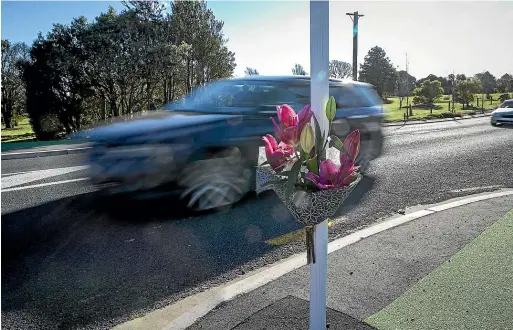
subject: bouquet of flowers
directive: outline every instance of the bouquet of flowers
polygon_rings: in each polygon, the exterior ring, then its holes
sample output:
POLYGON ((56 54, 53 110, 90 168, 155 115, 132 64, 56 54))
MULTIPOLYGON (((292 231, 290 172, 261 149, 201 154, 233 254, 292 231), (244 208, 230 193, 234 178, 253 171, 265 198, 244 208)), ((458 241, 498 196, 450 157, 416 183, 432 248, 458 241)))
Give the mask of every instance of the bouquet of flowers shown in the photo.
POLYGON ((346 137, 343 142, 335 135, 329 135, 336 112, 335 98, 329 97, 324 113, 329 123, 328 139, 321 131, 319 123, 313 114, 311 106, 307 105, 296 114, 293 108, 288 105, 276 106, 279 124, 271 117, 275 133, 280 143, 270 133, 262 137, 265 144, 266 161, 257 167, 257 193, 267 190, 272 189, 285 204, 296 220, 304 224, 307 230, 307 246, 308 244, 308 232, 312 230, 313 226, 333 216, 345 199, 360 180, 359 167, 355 165, 355 159, 359 151, 360 139, 360 132, 356 129, 346 137), (325 152, 328 146, 338 149, 339 153, 340 167, 329 159, 324 159, 325 152), (311 124, 313 118, 314 128, 311 124))

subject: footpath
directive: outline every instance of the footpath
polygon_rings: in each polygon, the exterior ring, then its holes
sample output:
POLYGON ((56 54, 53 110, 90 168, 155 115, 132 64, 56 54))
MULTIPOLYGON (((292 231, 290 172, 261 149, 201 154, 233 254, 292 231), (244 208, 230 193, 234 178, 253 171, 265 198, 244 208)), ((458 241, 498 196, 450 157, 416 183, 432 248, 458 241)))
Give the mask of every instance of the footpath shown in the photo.
MULTIPOLYGON (((426 207, 387 219, 377 224, 331 242, 328 247, 327 316, 327 329, 445 329, 513 329, 513 189, 508 189, 497 192, 477 195, 426 207)), ((189 297, 174 304, 118 326, 113 329, 126 329, 255 330, 308 329, 309 270, 304 253, 256 271, 222 286, 189 297)))

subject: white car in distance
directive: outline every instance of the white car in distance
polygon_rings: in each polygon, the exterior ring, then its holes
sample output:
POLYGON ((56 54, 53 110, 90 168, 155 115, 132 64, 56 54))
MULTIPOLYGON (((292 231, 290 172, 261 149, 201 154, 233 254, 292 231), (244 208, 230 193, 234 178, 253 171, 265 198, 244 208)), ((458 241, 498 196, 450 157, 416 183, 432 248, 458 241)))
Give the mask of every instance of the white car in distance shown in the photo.
POLYGON ((504 101, 497 109, 496 109, 492 112, 491 117, 491 125, 494 126, 505 124, 513 124, 513 99, 512 99, 504 101))

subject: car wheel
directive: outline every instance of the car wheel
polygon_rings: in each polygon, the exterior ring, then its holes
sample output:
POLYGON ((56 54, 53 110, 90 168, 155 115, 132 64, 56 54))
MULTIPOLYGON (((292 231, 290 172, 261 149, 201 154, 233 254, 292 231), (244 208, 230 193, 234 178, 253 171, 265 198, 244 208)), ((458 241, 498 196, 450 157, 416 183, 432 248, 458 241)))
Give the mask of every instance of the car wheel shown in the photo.
POLYGON ((490 125, 495 127, 499 125, 496 123, 490 123, 492 124, 490 125))
POLYGON ((255 178, 254 174, 255 170, 256 162, 253 164, 253 157, 238 148, 229 148, 209 154, 203 159, 195 161, 187 165, 178 183, 185 189, 181 196, 186 202, 189 209, 196 211, 202 211, 218 209, 229 207, 244 197, 247 193, 253 189, 255 178))

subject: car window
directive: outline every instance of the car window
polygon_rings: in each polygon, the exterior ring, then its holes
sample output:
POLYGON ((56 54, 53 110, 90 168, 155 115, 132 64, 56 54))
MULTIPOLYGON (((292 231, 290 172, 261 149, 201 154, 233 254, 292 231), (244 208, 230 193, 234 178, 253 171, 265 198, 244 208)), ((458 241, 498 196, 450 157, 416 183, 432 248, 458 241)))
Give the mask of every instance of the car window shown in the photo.
MULTIPOLYGON (((347 105, 350 100, 352 100, 352 96, 344 94, 344 90, 339 86, 329 86, 329 97, 333 96, 336 100, 337 108, 348 107, 347 105)), ((310 101, 310 85, 302 85, 300 86, 291 86, 290 89, 292 93, 294 93, 298 100, 302 104, 308 104, 310 101)))
POLYGON ((183 99, 168 106, 168 109, 176 109, 194 111, 207 111, 216 108, 254 107, 267 105, 294 104, 298 103, 296 95, 287 88, 284 84, 277 82, 272 82, 248 80, 224 80, 209 84, 192 92, 183 99))
POLYGON ((500 107, 501 108, 513 108, 513 100, 510 100, 503 102, 500 107))

